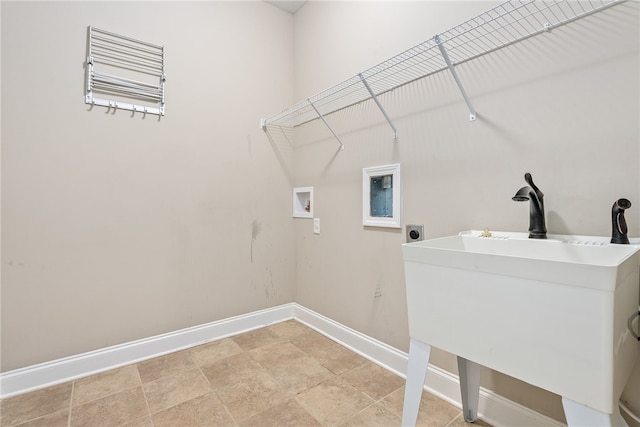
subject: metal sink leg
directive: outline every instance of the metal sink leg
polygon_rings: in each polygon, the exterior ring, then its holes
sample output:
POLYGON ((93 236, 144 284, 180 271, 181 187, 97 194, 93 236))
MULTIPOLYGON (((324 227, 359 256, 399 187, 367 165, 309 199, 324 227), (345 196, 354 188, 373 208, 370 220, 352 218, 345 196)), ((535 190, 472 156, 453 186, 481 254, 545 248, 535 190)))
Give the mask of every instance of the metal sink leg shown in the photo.
POLYGON ((479 399, 480 377, 480 366, 476 363, 458 356, 457 358, 460 382, 461 396, 463 411, 464 420, 471 423, 477 420, 479 399))
POLYGON ((410 347, 407 372, 403 410, 402 423, 402 427, 410 427, 415 426, 417 419, 422 393, 424 386, 431 346, 422 342, 412 338, 410 341, 410 347))

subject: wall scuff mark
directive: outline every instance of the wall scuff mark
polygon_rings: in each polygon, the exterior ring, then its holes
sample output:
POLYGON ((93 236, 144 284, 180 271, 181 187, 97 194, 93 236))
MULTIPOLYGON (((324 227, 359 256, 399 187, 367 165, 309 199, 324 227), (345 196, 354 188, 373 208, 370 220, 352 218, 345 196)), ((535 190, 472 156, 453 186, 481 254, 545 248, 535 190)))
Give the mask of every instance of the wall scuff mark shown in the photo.
POLYGON ((252 232, 251 249, 251 263, 253 263, 253 245, 261 231, 262 227, 262 225, 256 220, 254 220, 251 225, 252 232))

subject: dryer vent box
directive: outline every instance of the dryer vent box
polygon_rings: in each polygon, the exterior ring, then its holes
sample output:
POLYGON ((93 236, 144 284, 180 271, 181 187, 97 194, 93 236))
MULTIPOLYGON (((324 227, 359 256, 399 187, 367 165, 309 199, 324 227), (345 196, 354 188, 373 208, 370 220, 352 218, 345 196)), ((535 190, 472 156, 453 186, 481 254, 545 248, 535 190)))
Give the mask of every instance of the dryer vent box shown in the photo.
POLYGON ((423 234, 424 235, 424 225, 406 225, 406 243, 410 243, 424 240, 423 234))

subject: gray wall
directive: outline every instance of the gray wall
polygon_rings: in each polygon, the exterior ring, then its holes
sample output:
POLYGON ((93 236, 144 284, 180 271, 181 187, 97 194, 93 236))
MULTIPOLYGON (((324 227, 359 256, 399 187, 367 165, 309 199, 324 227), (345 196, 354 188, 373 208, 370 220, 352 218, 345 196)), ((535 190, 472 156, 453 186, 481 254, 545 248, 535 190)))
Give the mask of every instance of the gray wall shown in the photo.
POLYGON ((275 154, 259 127, 259 117, 293 101, 293 17, 263 2, 2 2, 2 371, 9 370, 209 322, 292 301, 294 292, 294 247, 291 215, 292 155, 275 154), (122 110, 110 115, 105 108, 84 105, 86 46, 88 24, 166 47, 166 117, 143 116, 122 110))
MULTIPOLYGON (((427 238, 449 235, 466 229, 526 231, 529 224, 528 206, 510 199, 524 183, 523 174, 528 171, 545 194, 548 232, 607 236, 610 232, 610 209, 614 200, 625 196, 635 204, 627 214, 631 236, 640 235, 639 115, 638 4, 633 2, 458 66, 459 74, 480 116, 476 122, 468 122, 468 111, 450 74, 443 72, 379 97, 400 132, 398 142, 372 100, 326 117, 345 144, 344 152, 336 152, 338 144, 319 120, 295 129, 295 185, 314 186, 315 216, 321 219, 321 235, 313 235, 311 220, 296 220, 297 302, 364 333, 407 351, 408 339, 403 267, 400 246, 405 241, 404 230, 362 227, 361 168, 400 162, 402 170, 403 224, 424 224, 427 238), (379 287, 383 296, 373 297, 379 287)), ((303 99, 352 76, 497 4, 493 2, 310 2, 296 16, 296 99, 303 99)), ((513 400, 558 419, 563 419, 559 398, 494 372, 483 372, 483 385, 513 400)), ((455 373, 455 358, 437 351, 431 359, 438 365, 455 373)), ((639 384, 636 377, 627 394, 636 410, 640 410, 639 384)), ((479 317, 483 315, 483 307, 477 307, 479 317)))

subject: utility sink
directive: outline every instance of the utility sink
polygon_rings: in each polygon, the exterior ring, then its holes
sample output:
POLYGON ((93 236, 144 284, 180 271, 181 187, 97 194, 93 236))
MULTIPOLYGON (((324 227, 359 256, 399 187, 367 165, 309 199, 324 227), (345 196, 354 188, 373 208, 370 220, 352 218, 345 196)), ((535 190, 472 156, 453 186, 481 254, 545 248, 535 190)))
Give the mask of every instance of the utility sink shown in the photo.
MULTIPOLYGON (((403 245, 411 345, 409 372, 414 346, 434 346, 456 355, 462 360, 486 366, 562 396, 569 425, 574 416, 566 410, 571 405, 606 414, 618 414, 618 401, 638 355, 638 341, 631 327, 632 319, 637 316, 640 285, 640 244, 622 245, 609 244, 604 237, 550 235, 548 240, 527 239, 522 233, 493 232, 490 237, 483 237, 481 232, 470 231, 451 236, 403 245)), ((473 421, 475 413, 464 413, 467 421, 473 421)), ((463 405, 468 397, 463 389, 463 405)), ((410 393, 408 372, 407 398, 410 393)))

